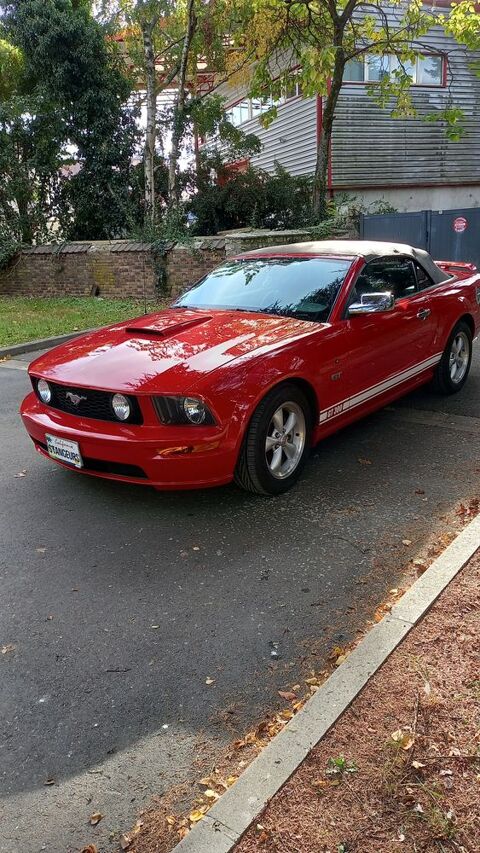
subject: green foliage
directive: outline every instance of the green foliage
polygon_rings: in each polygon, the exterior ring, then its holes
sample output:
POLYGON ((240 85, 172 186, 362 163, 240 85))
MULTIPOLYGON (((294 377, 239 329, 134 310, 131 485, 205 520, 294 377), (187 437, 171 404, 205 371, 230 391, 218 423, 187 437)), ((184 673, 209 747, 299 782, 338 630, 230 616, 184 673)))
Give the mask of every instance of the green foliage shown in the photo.
POLYGON ((465 115, 462 109, 451 106, 448 106, 443 109, 430 113, 425 116, 425 121, 433 123, 439 122, 444 124, 446 137, 451 141, 457 142, 466 134, 466 128, 464 124, 465 115))
POLYGON ((447 32, 455 38, 459 43, 463 44, 470 50, 475 51, 480 48, 480 13, 478 9, 478 5, 472 0, 462 0, 462 2, 454 3, 448 15, 443 15, 441 20, 447 32))
POLYGON ((0 31, 0 100, 3 101, 14 93, 16 86, 23 73, 23 57, 20 50, 1 37, 1 29, 0 31))
POLYGON ((220 170, 220 178, 203 182, 190 204, 190 211, 196 218, 194 232, 198 234, 214 234, 220 231, 243 227, 264 228, 279 230, 304 227, 314 222, 311 206, 311 179, 307 177, 293 177, 277 163, 273 176, 262 170, 250 167, 242 172, 229 172, 224 168, 220 170))
POLYGON ((342 755, 335 757, 330 757, 327 765, 326 774, 329 775, 340 777, 347 773, 351 774, 356 773, 358 769, 354 761, 348 760, 342 755))
POLYGON ((16 60, 8 64, 9 76, 2 73, 2 85, 8 96, 1 104, 0 125, 0 173, 7 176, 0 199, 0 219, 27 242, 43 239, 52 231, 53 221, 59 223, 63 236, 76 239, 121 236, 127 228, 130 188, 131 162, 137 135, 134 112, 126 104, 132 86, 120 69, 117 55, 107 47, 103 30, 93 17, 90 3, 67 0, 16 0, 0 0, 2 33, 16 60), (75 174, 61 169, 72 160, 80 167, 75 174), (12 83, 12 68, 16 75, 12 83))
POLYGON ((0 271, 6 269, 21 248, 21 244, 8 232, 0 230, 0 271))
POLYGON ((153 222, 147 218, 142 225, 135 226, 132 230, 131 238, 150 245, 153 267, 155 272, 156 290, 159 298, 164 298, 170 295, 167 279, 165 264, 165 250, 173 243, 179 243, 194 250, 194 242, 192 233, 188 229, 187 215, 184 204, 167 208, 161 220, 153 222))

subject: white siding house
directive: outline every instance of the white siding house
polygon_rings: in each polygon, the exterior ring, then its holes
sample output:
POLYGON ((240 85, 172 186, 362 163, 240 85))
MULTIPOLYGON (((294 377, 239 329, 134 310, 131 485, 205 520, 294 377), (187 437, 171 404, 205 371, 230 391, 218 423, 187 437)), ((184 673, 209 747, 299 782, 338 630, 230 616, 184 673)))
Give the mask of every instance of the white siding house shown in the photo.
MULTIPOLYGON (((389 111, 379 108, 367 91, 366 82, 378 79, 380 64, 389 65, 394 59, 373 57, 349 65, 337 108, 332 141, 329 174, 330 193, 346 193, 366 203, 380 199, 390 202, 399 210, 480 206, 480 80, 471 69, 472 57, 447 36, 440 27, 435 27, 426 38, 432 54, 418 57, 412 72, 413 82, 412 91, 417 117, 405 119, 392 118, 389 111), (449 141, 440 122, 427 122, 424 117, 449 105, 464 109, 466 133, 459 143, 449 141)), ((293 175, 311 174, 315 168, 317 138, 322 119, 322 98, 302 98, 292 76, 292 89, 278 106, 278 116, 266 130, 258 119, 260 104, 245 97, 245 92, 225 86, 222 92, 234 123, 247 132, 257 134, 262 144, 261 152, 252 158, 251 164, 272 172, 276 160, 293 175)))

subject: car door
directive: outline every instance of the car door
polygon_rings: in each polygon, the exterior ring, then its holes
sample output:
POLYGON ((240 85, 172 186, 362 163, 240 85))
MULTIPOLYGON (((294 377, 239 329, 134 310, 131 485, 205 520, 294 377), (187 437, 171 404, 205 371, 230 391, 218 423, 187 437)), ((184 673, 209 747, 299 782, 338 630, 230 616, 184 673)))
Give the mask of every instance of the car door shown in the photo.
POLYGON ((348 326, 349 352, 349 384, 350 406, 363 404, 401 384, 426 369, 431 358, 434 338, 434 325, 431 315, 429 295, 420 290, 414 263, 410 258, 400 256, 375 259, 366 264, 353 283, 345 314, 348 326), (395 300, 393 309, 377 313, 349 316, 348 309, 351 304, 360 302, 362 294, 391 292, 395 300))

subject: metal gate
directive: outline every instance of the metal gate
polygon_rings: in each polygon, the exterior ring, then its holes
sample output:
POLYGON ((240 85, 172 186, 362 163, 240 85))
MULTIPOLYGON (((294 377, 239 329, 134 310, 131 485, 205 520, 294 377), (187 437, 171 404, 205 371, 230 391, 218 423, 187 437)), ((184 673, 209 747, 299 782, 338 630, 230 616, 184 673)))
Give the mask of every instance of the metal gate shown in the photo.
POLYGON ((362 239, 381 240, 404 243, 427 250, 435 260, 461 261, 475 263, 480 269, 480 208, 437 211, 423 211, 408 213, 370 214, 360 216, 360 235, 362 239))

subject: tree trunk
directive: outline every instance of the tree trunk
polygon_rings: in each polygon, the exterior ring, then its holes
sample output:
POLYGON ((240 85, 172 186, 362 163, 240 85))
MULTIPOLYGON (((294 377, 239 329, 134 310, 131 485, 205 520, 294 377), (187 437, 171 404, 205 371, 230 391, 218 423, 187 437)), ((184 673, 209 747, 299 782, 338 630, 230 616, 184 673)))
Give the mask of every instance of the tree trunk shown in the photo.
POLYGON ((343 48, 339 46, 336 53, 333 73, 330 88, 324 103, 322 127, 317 147, 317 153, 312 202, 313 209, 319 220, 325 219, 327 215, 328 169, 331 138, 336 108, 342 84, 345 64, 345 58, 343 48))
POLYGON ((173 110, 172 135, 171 148, 169 160, 168 190, 169 196, 169 208, 175 208, 179 202, 179 192, 177 172, 180 153, 180 148, 185 128, 186 82, 188 62, 191 45, 197 24, 197 20, 195 12, 195 0, 189 0, 187 8, 187 22, 178 74, 177 89, 173 110))
POLYGON ((144 150, 145 216, 145 223, 149 222, 154 223, 156 215, 155 192, 155 156, 157 101, 155 66, 155 56, 153 44, 153 36, 154 22, 145 20, 142 24, 142 33, 144 57, 146 73, 146 126, 144 150))

